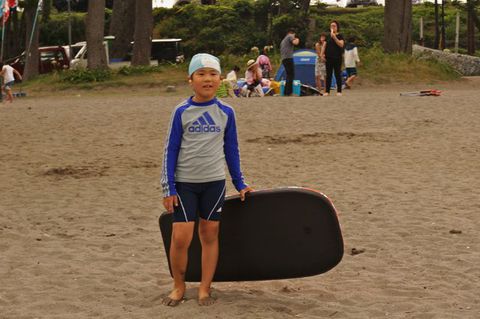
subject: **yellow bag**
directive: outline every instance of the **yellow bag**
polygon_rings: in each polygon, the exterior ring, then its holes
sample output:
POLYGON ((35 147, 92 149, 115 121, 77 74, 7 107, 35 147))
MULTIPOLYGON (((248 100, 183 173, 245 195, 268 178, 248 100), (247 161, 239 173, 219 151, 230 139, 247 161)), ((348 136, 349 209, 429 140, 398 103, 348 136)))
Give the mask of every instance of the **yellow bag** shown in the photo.
POLYGON ((275 81, 271 81, 270 86, 270 87, 273 91, 276 94, 280 94, 280 82, 275 81))

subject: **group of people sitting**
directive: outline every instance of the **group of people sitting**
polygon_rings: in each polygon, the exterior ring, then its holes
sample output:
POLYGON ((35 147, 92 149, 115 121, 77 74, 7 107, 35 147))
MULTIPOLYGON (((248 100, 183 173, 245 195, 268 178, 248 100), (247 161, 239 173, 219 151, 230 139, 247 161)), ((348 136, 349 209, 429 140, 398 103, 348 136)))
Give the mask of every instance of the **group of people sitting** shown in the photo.
POLYGON ((256 60, 252 59, 248 60, 244 78, 238 78, 237 74, 241 71, 238 66, 234 66, 232 70, 227 74, 225 79, 223 79, 222 84, 217 92, 217 96, 222 97, 250 97, 257 96, 262 97, 272 92, 270 76, 273 69, 265 48, 260 56, 258 56, 256 60))

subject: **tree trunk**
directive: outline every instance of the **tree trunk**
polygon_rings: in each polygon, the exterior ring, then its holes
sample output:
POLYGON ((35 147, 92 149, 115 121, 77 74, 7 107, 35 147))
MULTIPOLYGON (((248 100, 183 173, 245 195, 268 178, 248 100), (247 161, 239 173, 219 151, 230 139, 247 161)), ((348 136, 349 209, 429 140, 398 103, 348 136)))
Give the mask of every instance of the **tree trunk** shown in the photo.
POLYGON ((23 75, 24 80, 28 80, 33 78, 39 74, 39 28, 38 17, 36 23, 34 27, 34 21, 37 10, 38 0, 30 0, 25 3, 25 8, 24 15, 25 13, 26 33, 26 47, 27 53, 23 75))
POLYGON ((46 22, 50 20, 51 11, 52 7, 52 0, 45 0, 43 1, 42 16, 42 22, 46 22))
POLYGON ((122 59, 126 57, 129 51, 133 40, 134 29, 133 27, 135 19, 135 0, 115 0, 113 4, 113 11, 110 26, 109 34, 115 36, 115 39, 112 44, 110 54, 112 58, 120 58, 122 59))
POLYGON ((401 52, 411 54, 412 50, 412 4, 411 0, 386 0, 384 12, 384 31, 383 48, 386 53, 390 53, 401 52))
POLYGON ((87 53, 87 63, 88 69, 104 69, 108 67, 104 45, 103 46, 104 28, 105 0, 97 0, 93 1, 89 1, 86 27, 87 53))
POLYGON ((439 47, 439 23, 438 4, 438 0, 435 0, 434 5, 434 45, 434 49, 438 49, 439 47))
POLYGON ((6 27, 5 52, 4 57, 10 58, 15 56, 20 55, 23 50, 24 36, 24 32, 20 29, 19 18, 18 12, 14 11, 11 14, 6 27))
POLYGON ((316 39, 314 39, 314 35, 316 27, 316 20, 313 18, 309 18, 307 19, 308 23, 308 27, 307 30, 308 30, 305 42, 305 46, 308 48, 313 48, 316 39))
POLYGON ((475 10, 474 1, 472 0, 468 0, 467 5, 467 54, 472 55, 474 55, 476 50, 475 45, 475 10))
POLYGON ((131 64, 135 66, 142 65, 150 65, 151 45, 151 38, 153 26, 152 4, 151 0, 136 0, 135 17, 134 45, 133 50, 133 55, 131 64))

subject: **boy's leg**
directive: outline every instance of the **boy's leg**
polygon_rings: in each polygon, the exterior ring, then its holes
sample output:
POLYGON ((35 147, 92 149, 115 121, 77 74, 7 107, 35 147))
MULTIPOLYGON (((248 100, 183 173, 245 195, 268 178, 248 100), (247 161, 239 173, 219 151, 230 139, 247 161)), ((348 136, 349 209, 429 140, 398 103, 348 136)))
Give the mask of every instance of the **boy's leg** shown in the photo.
POLYGON ((10 88, 8 88, 6 89, 7 101, 12 102, 13 102, 13 96, 12 89, 10 88))
POLYGON ((174 282, 174 286, 172 291, 164 301, 164 305, 175 306, 183 297, 186 289, 185 282, 185 276, 188 259, 188 249, 192 240, 195 222, 177 222, 173 223, 172 239, 170 249, 170 260, 174 282))
POLYGON ((202 278, 199 290, 199 305, 206 306, 213 304, 215 301, 210 295, 210 288, 215 272, 218 259, 219 249, 218 235, 219 231, 219 224, 220 216, 224 201, 226 189, 225 180, 205 183, 205 187, 200 200, 200 217, 198 233, 202 248, 202 278))
POLYGON ((351 75, 346 81, 349 87, 350 86, 351 86, 353 82, 356 77, 356 75, 351 75))
POLYGON ((215 272, 218 259, 219 249, 218 237, 219 227, 219 221, 210 221, 201 218, 199 224, 199 236, 202 247, 202 278, 199 289, 199 301, 200 305, 209 305, 214 303, 215 301, 210 295, 210 291, 211 285, 215 272))

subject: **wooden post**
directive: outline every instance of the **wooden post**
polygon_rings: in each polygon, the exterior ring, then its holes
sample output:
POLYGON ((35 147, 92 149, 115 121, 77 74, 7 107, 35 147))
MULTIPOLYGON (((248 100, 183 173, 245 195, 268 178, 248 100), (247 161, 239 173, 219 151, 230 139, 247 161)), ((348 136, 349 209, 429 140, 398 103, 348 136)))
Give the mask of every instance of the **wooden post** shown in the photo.
POLYGON ((467 21, 467 54, 472 55, 474 55, 476 50, 475 45, 475 32, 474 17, 475 19, 474 12, 475 8, 474 5, 474 1, 472 0, 468 0, 467 3, 468 16, 467 21))
POLYGON ((460 22, 460 14, 461 13, 457 12, 456 17, 456 23, 455 40, 455 53, 458 53, 459 45, 459 40, 460 22))
POLYGON ((419 41, 421 46, 424 46, 424 26, 423 17, 420 17, 419 28, 420 29, 419 32, 419 41))

